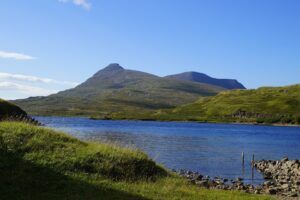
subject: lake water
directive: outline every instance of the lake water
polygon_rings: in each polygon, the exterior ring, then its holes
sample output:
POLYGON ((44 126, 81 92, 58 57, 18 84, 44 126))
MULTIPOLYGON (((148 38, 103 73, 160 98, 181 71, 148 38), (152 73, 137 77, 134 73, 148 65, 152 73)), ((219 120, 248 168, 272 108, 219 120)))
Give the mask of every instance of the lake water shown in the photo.
POLYGON ((252 172, 250 162, 254 153, 256 159, 280 159, 285 156, 294 159, 300 159, 300 127, 282 127, 266 126, 244 125, 220 124, 181 122, 163 122, 141 121, 97 121, 84 118, 46 117, 37 117, 35 118, 47 126, 64 131, 80 139, 112 142, 141 149, 157 162, 162 164, 170 169, 184 169, 197 171, 205 175, 216 176, 220 176, 224 178, 233 178, 242 177, 248 182, 258 183, 262 181, 262 176, 257 171, 252 172), (241 152, 245 152, 245 165, 243 169, 242 165, 241 152))

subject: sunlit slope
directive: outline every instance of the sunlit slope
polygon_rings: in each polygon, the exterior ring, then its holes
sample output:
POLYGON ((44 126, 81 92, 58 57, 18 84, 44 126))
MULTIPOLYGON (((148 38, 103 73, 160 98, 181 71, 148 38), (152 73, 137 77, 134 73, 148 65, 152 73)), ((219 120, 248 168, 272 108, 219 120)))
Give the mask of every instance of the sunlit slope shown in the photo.
POLYGON ((299 123, 300 113, 300 85, 291 85, 293 86, 281 87, 264 87, 254 90, 244 90, 224 91, 215 96, 211 97, 200 98, 199 100, 194 103, 188 104, 169 111, 156 114, 157 118, 163 119, 182 120, 211 121, 234 122, 247 122, 270 123, 299 123))

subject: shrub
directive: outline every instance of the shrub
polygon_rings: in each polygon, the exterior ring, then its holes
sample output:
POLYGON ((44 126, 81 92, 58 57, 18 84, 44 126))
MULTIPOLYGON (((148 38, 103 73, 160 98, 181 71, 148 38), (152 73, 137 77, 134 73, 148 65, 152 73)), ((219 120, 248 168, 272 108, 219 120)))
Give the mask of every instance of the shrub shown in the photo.
POLYGON ((295 120, 296 124, 299 124, 300 126, 300 114, 298 114, 297 116, 296 114, 295 120))

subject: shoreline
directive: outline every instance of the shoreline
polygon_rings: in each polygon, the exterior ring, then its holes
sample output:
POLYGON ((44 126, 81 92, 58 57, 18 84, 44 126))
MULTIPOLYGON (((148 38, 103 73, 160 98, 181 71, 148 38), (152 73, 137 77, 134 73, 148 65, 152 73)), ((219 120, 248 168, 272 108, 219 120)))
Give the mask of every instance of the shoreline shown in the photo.
POLYGON ((234 190, 241 191, 246 193, 275 195, 279 197, 290 198, 294 199, 300 197, 300 160, 290 160, 286 157, 280 160, 263 160, 253 161, 252 165, 252 169, 257 171, 263 175, 263 182, 260 184, 245 184, 243 178, 229 179, 217 176, 213 178, 203 175, 198 172, 195 172, 187 170, 173 170, 173 172, 182 177, 186 179, 192 184, 201 187, 209 189, 228 190, 234 190))
POLYGON ((75 118, 85 118, 91 120, 98 121, 102 120, 103 121, 140 121, 159 122, 172 122, 183 123, 188 122, 192 123, 196 123, 219 124, 238 125, 245 125, 262 126, 266 126, 285 127, 300 127, 300 124, 279 124, 281 123, 268 124, 245 122, 224 122, 206 121, 186 120, 167 120, 147 119, 109 119, 99 118, 95 118, 88 116, 71 116, 47 115, 34 115, 30 116, 33 118, 38 117, 56 117, 75 118))

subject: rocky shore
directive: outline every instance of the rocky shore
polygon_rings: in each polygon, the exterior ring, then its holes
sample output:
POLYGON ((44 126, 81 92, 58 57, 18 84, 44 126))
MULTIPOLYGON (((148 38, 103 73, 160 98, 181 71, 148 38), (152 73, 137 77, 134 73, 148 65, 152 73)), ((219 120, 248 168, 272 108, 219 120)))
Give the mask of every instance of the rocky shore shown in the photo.
POLYGON ((300 160, 290 160, 287 158, 283 158, 282 160, 274 161, 270 160, 266 160, 256 161, 254 165, 258 171, 259 171, 263 174, 265 179, 267 180, 264 185, 268 190, 270 194, 275 194, 285 196, 298 197, 300 198, 300 160))
POLYGON ((260 185, 245 184, 242 178, 233 179, 229 180, 225 178, 219 177, 213 177, 205 176, 197 172, 186 170, 173 171, 179 175, 186 178, 193 184, 210 189, 233 190, 237 190, 242 191, 247 193, 277 195, 283 197, 288 197, 298 199, 300 196, 300 164, 299 160, 289 160, 285 158, 279 161, 263 160, 254 162, 253 165, 257 170, 261 172, 266 180, 260 185))

